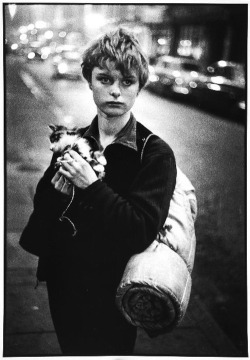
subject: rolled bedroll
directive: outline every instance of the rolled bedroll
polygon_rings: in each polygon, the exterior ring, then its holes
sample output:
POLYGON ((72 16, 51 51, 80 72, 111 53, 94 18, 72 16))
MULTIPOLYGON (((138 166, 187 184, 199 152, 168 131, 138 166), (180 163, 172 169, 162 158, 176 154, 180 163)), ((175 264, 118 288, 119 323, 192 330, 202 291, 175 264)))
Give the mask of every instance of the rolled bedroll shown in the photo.
POLYGON ((170 204, 169 213, 164 226, 164 231, 159 233, 157 237, 146 250, 131 257, 127 264, 120 283, 117 290, 116 299, 117 306, 129 323, 147 330, 160 332, 169 331, 179 324, 183 318, 186 312, 190 296, 192 283, 191 274, 193 267, 195 254, 196 240, 194 224, 197 216, 197 204, 194 187, 186 176, 178 167, 176 186, 170 204))

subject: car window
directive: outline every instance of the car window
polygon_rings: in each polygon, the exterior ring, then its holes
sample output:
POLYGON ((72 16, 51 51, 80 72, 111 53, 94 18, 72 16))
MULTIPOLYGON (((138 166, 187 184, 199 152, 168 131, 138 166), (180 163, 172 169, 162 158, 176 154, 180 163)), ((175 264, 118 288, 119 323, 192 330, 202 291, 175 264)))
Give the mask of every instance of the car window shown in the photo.
POLYGON ((221 76, 231 80, 235 79, 234 78, 234 71, 231 67, 225 66, 226 67, 221 67, 215 68, 214 73, 213 75, 216 76, 221 76))
POLYGON ((182 66, 183 69, 189 71, 194 71, 198 72, 200 69, 198 68, 200 67, 194 64, 183 63, 182 66))

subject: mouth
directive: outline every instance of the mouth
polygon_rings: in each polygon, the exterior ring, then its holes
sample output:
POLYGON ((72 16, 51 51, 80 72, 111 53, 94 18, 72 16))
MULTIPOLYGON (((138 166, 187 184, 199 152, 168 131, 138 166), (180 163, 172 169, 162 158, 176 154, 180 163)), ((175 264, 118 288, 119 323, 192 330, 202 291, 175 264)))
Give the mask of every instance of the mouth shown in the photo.
POLYGON ((115 101, 111 101, 107 102, 107 105, 112 106, 118 107, 123 105, 123 103, 115 101))

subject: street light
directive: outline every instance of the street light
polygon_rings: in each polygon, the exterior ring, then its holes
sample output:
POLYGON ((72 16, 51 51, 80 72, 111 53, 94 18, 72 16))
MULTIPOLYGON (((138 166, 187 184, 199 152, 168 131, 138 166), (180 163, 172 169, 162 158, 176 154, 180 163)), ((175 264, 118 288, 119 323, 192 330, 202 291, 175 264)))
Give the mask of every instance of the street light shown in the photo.
POLYGON ((86 26, 88 30, 93 31, 93 30, 97 30, 106 24, 107 22, 104 16, 105 15, 103 15, 99 13, 89 13, 85 18, 85 26, 86 26))
POLYGON ((11 17, 11 19, 13 19, 16 13, 17 7, 17 5, 15 4, 9 4, 8 6, 10 15, 11 17))

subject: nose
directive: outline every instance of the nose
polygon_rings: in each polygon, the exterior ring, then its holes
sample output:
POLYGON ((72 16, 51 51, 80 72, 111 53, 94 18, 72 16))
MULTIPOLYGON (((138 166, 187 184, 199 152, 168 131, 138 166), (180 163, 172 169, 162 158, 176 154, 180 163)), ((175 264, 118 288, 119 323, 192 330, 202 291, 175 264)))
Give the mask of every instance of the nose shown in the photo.
POLYGON ((111 87, 110 89, 110 93, 113 97, 117 99, 121 94, 121 93, 120 89, 119 84, 118 82, 114 82, 111 87))

